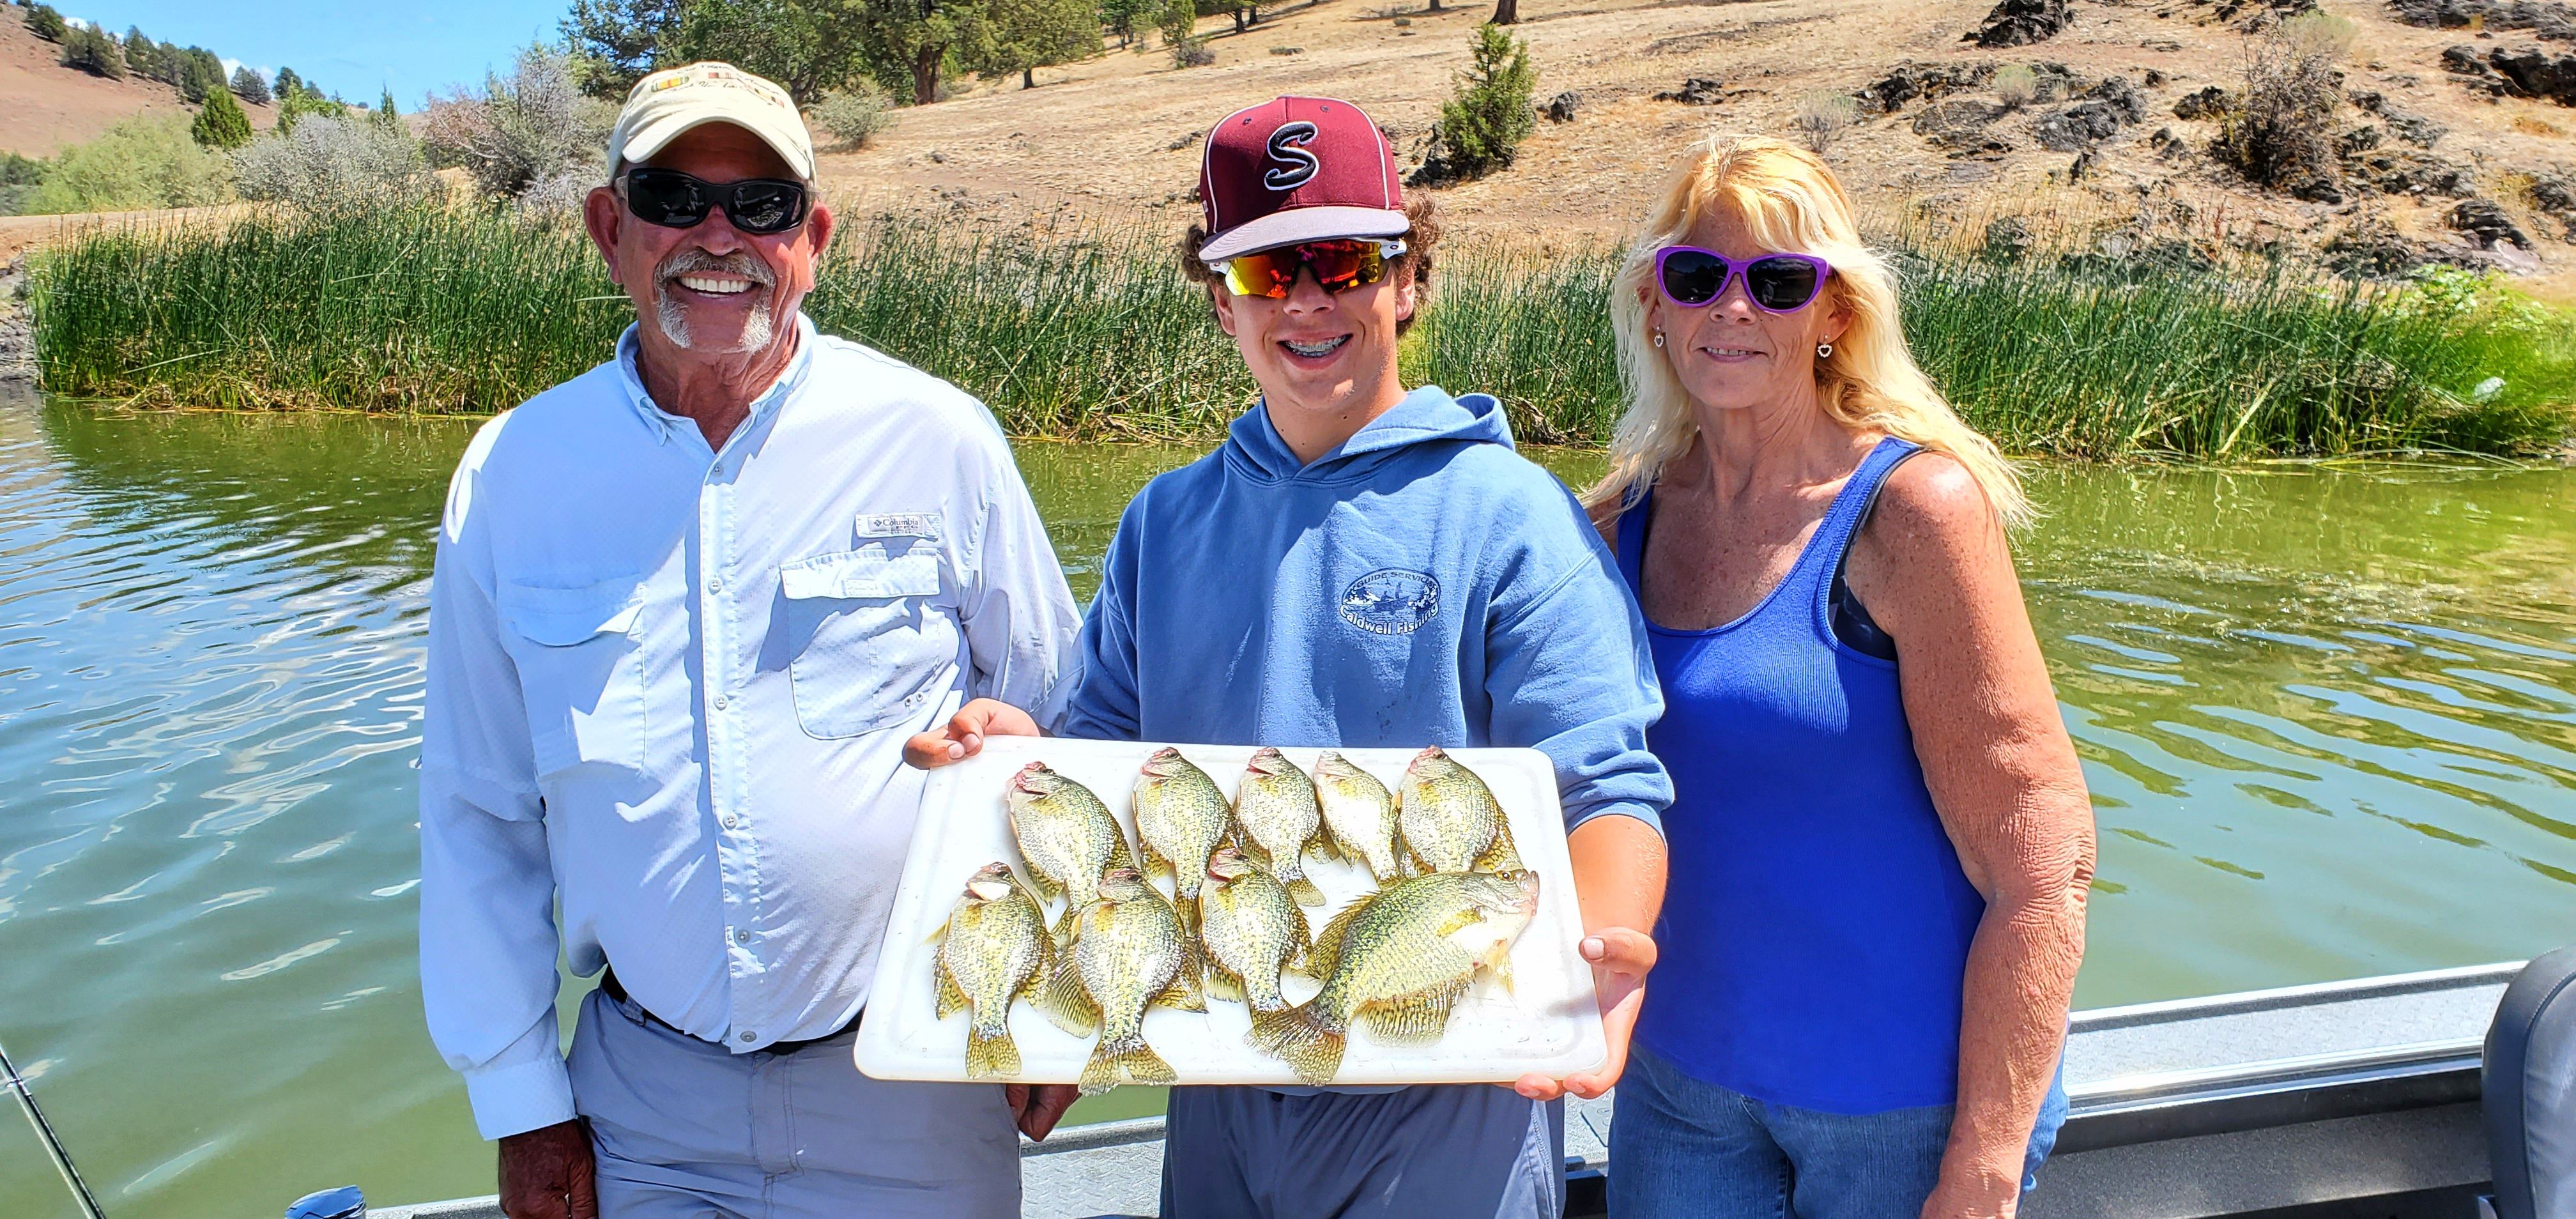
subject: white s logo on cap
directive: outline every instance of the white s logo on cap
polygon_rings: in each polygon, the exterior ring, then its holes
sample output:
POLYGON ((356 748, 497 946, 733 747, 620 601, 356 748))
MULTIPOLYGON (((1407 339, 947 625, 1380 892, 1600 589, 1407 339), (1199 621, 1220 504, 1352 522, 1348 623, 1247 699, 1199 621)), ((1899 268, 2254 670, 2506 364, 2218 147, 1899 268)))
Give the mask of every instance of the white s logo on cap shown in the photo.
POLYGON ((1266 187, 1274 191, 1292 190, 1308 181, 1319 171, 1319 158, 1302 146, 1315 139, 1319 131, 1312 122, 1297 121, 1280 125, 1270 136, 1267 144, 1269 157, 1282 167, 1265 170, 1263 180, 1266 187))

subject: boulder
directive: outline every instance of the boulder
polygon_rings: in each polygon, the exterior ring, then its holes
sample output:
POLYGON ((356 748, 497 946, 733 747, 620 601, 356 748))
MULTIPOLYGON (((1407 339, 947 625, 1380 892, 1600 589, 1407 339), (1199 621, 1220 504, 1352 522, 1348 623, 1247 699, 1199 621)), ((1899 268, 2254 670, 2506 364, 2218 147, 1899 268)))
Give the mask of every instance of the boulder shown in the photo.
POLYGON ((2117 133, 2126 123, 2126 113, 2118 104, 2095 98, 2040 117, 2033 125, 2033 136, 2042 147, 2055 151, 2081 151, 2117 133))
POLYGON ((2223 116, 2231 104, 2230 94, 2223 87, 2212 85, 2178 99, 2172 110, 2177 118, 2198 121, 2204 120, 2213 121, 2223 116))
POLYGON ((2493 250, 2501 243, 2509 243, 2518 249, 2529 250, 2532 244, 2506 212, 2491 199, 2471 198, 2458 203, 2446 217, 2446 225, 2471 237, 2481 250, 2493 250))
POLYGON ((2571 241, 2576 241, 2576 177, 2544 175, 2535 179, 2530 190, 2535 209, 2565 226, 2564 237, 2571 241))
POLYGON ((1722 101, 1723 83, 1713 78, 1687 78, 1678 90, 1656 92, 1652 100, 1676 102, 1693 105, 1714 105, 1722 101))
POLYGON ((1953 93, 1983 87, 1993 76, 1998 66, 1990 63, 1919 63, 1904 61, 1890 69, 1887 76, 1856 94, 1861 110, 1866 113, 1894 113, 1907 102, 1919 99, 1928 101, 1953 93))
POLYGON ((2071 20, 2065 0, 1999 0, 1978 29, 1962 38, 1988 49, 2027 45, 2051 38, 2066 28, 2071 20))
POLYGON ((2400 22, 2422 28, 2468 28, 2473 26, 2485 30, 2532 30, 2539 39, 2555 41, 2576 41, 2576 8, 2557 0, 2390 0, 2389 8, 2400 22))
POLYGON ((2427 149, 2433 147, 2447 132, 2447 128, 2421 116, 2391 107, 2381 111, 2388 130, 2400 139, 2427 149))
POLYGON ((2387 146, 2344 155, 2341 164, 2348 183, 2384 194, 2418 197, 2435 196, 2458 198, 2475 194, 2474 175, 2469 168, 2411 148, 2387 146))
POLYGON ((2488 69, 2481 56, 2478 48, 2470 44, 2456 44, 2441 51, 2440 62, 2445 71, 2466 76, 2484 76, 2488 74, 2488 69))
POLYGON ((1576 117, 1579 99, 1575 91, 1560 92, 1543 107, 1544 116, 1552 122, 1561 124, 1573 121, 1576 117))
POLYGON ((1922 110, 1912 122, 1913 131, 1937 146, 1953 150, 1972 150, 1982 148, 1988 138, 1988 127, 2009 112, 2003 105, 1970 98, 1954 98, 1933 103, 1922 110))
POLYGON ((2513 92, 2526 97, 2550 100, 2561 105, 2576 106, 2576 54, 2551 54, 2536 46, 2511 49, 2498 48, 2488 54, 2488 65, 2509 83, 2513 92))

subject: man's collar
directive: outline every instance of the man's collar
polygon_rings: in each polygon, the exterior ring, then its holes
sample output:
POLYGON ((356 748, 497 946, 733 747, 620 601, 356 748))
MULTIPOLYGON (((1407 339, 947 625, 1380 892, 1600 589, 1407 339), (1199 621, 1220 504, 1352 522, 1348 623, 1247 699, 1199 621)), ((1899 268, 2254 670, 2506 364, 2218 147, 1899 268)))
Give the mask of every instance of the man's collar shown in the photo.
MULTIPOLYGON (((639 363, 641 321, 628 326, 616 343, 616 362, 621 389, 640 419, 665 444, 682 428, 696 428, 695 421, 668 412, 655 403, 642 382, 639 363)), ((801 387, 810 370, 818 335, 809 318, 800 309, 795 316, 796 352, 776 380, 751 403, 745 426, 758 421, 801 387)))

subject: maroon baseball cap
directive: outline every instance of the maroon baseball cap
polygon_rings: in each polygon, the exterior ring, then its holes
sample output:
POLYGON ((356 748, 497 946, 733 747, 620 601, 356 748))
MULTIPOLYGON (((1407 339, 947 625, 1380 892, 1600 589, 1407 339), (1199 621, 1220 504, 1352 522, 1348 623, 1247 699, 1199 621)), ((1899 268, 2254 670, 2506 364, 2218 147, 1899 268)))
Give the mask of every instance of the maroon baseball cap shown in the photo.
POLYGON ((1284 97, 1230 114, 1212 129, 1205 142, 1200 190, 1210 238, 1198 253, 1202 261, 1213 263, 1265 249, 1318 239, 1398 237, 1411 227, 1403 207, 1395 156, 1383 133, 1357 106, 1332 98, 1284 97))

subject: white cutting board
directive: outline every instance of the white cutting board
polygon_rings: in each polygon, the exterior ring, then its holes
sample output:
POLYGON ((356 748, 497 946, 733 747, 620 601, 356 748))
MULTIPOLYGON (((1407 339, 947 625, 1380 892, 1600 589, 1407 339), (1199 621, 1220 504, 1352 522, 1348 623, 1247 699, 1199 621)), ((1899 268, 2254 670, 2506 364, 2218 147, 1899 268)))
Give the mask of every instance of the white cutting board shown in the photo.
MULTIPOLYGON (((992 736, 976 756, 931 773, 854 1051, 859 1070, 882 1079, 963 1081, 969 1014, 934 1018, 934 935, 974 872, 997 859, 1030 876, 1011 836, 1003 796, 1008 779, 1032 759, 1090 788, 1112 810, 1134 849, 1132 782, 1159 744, 992 736)), ((1508 1082, 1533 1071, 1556 1079, 1601 1067, 1607 1052, 1590 970, 1577 953, 1582 934, 1552 763, 1536 749, 1486 748, 1448 751, 1485 780, 1508 817, 1515 848, 1541 879, 1538 913, 1513 947, 1511 993, 1484 974, 1455 1008, 1444 1036, 1432 1046, 1394 1047, 1375 1044, 1365 1029, 1353 1029, 1335 1085, 1508 1082)), ((1289 1067, 1246 1044, 1250 1012, 1242 1003, 1210 997, 1206 1014, 1154 1007, 1145 1016, 1144 1037, 1187 1084, 1299 1084, 1289 1067)), ((1077 1083, 1094 1041, 1063 1033, 1024 1000, 1014 1003, 1008 1022, 1024 1063, 1020 1083, 1077 1083)), ((1311 930, 1319 932, 1332 913, 1376 888, 1363 864, 1332 862, 1309 850, 1306 873, 1327 895, 1325 906, 1304 908, 1311 930)), ((1231 798, 1254 748, 1181 744, 1176 746, 1231 798)), ((1416 749, 1345 749, 1342 756, 1378 777, 1392 793, 1416 749)), ((1292 972, 1281 980, 1286 998, 1303 1003, 1321 986, 1292 972)), ((1284 748, 1289 759, 1309 771, 1320 749, 1284 748)), ((1148 879, 1168 897, 1172 878, 1157 864, 1148 879)), ((1045 905, 1050 923, 1063 907, 1062 898, 1045 905)))

